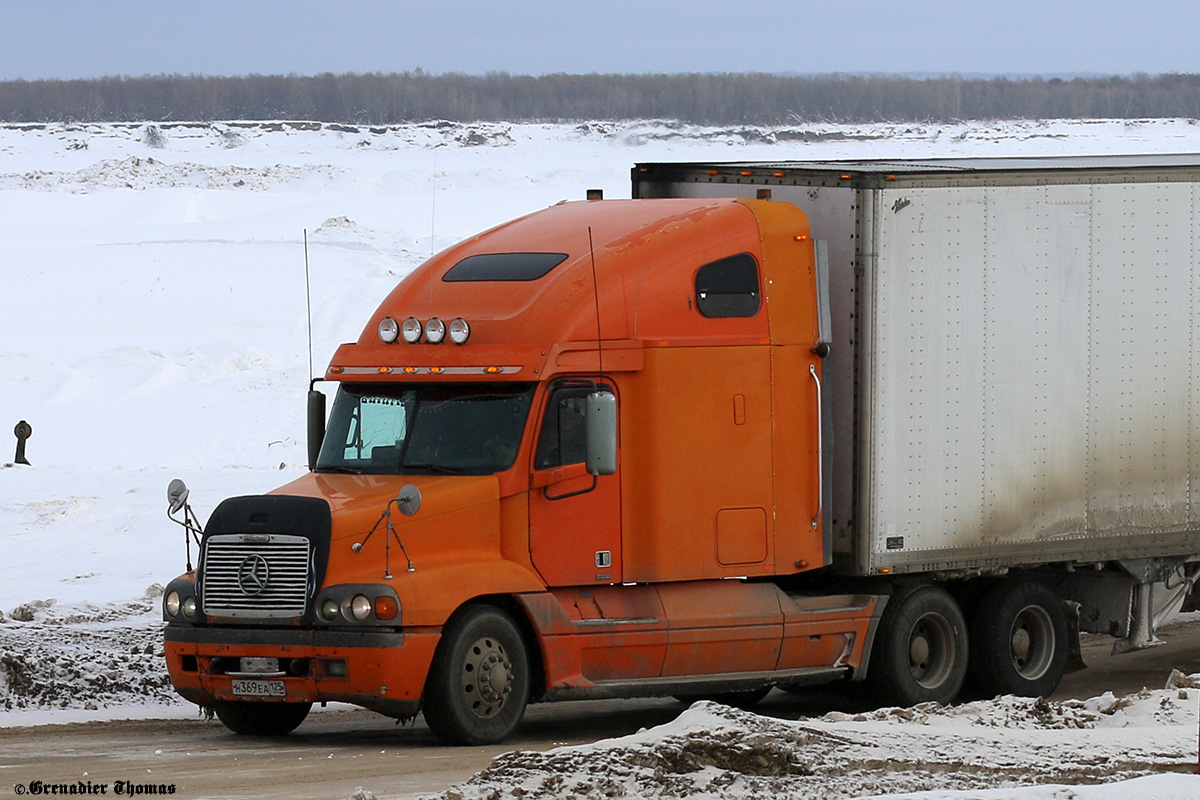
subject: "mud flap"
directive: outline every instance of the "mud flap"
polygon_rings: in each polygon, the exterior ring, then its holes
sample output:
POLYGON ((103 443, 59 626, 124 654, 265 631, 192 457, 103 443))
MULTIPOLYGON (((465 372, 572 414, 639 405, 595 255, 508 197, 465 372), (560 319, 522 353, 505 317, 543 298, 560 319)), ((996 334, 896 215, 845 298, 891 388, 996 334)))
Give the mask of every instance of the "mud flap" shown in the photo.
POLYGON ((1070 600, 1063 600, 1067 623, 1067 659, 1064 670, 1065 675, 1088 668, 1082 656, 1080 637, 1080 616, 1081 604, 1070 600))

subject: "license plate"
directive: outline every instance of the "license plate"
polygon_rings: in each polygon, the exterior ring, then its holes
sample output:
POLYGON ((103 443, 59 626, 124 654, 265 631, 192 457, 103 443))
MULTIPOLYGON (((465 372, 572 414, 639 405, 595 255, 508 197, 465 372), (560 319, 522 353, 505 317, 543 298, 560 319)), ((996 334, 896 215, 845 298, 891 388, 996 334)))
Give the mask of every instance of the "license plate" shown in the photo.
POLYGON ((286 696, 285 687, 283 680, 264 680, 236 679, 232 682, 232 690, 235 695, 257 697, 275 697, 282 698, 286 696))

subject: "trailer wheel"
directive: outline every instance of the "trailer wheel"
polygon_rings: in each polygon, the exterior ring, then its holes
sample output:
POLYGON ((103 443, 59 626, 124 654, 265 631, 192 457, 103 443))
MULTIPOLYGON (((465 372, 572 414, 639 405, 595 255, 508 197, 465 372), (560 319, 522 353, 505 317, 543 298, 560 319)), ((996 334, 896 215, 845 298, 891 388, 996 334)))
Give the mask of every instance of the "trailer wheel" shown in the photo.
POLYGON ((948 703, 954 700, 962 686, 966 674, 968 657, 967 627, 962 613, 953 597, 943 589, 933 586, 924 586, 908 590, 892 597, 884 611, 874 645, 867 676, 878 699, 888 705, 909 706, 924 702, 948 703))
POLYGON ((1066 614, 1059 598, 1046 585, 1033 581, 1001 583, 983 596, 971 624, 970 674, 977 687, 988 696, 1008 694, 1030 697, 1047 697, 1056 689, 1065 671, 1068 652, 1066 614))
POLYGON ((282 736, 288 734, 301 724, 309 713, 312 703, 259 702, 222 701, 214 704, 215 714, 225 727, 236 734, 256 736, 282 736))
POLYGON ((676 700, 689 705, 701 700, 706 700, 744 710, 748 710, 765 698, 770 692, 772 687, 768 686, 757 689, 693 695, 685 694, 675 695, 676 700))
POLYGON ((490 606, 468 606, 464 613, 448 625, 436 652, 425 688, 424 716, 434 734, 449 744, 478 745, 499 743, 509 736, 523 717, 530 691, 529 659, 521 634, 509 616, 490 606))

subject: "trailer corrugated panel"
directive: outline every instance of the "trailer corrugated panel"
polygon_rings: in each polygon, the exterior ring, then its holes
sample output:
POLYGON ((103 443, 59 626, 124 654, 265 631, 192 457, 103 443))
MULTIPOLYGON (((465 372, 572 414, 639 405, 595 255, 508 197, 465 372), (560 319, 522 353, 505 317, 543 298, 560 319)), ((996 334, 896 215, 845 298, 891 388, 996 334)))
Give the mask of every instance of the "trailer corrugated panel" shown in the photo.
POLYGON ((836 568, 847 573, 979 570, 1064 561, 1081 562, 1196 553, 1200 546, 1200 497, 1192 497, 1200 460, 1197 320, 1197 157, 1050 159, 790 165, 640 165, 634 176, 638 195, 749 196, 768 185, 775 199, 795 202, 811 216, 813 236, 829 241, 835 349, 825 368, 834 392, 834 544, 836 568))

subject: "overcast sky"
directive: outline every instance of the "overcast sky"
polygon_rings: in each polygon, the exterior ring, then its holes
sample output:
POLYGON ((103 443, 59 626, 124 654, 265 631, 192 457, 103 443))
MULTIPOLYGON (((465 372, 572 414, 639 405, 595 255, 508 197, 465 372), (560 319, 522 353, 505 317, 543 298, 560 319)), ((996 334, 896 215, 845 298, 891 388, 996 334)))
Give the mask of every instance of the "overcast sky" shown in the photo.
POLYGON ((554 73, 741 72, 810 73, 853 72, 1057 75, 1200 72, 1200 3, 1196 0, 833 0, 555 0, 350 0, 343 2, 308 0, 0 0, 0 80, 189 73, 217 75, 407 71, 536 74, 554 73))

